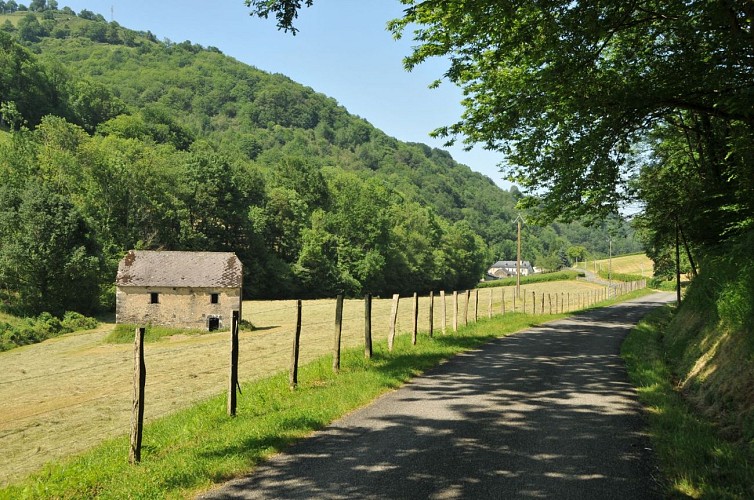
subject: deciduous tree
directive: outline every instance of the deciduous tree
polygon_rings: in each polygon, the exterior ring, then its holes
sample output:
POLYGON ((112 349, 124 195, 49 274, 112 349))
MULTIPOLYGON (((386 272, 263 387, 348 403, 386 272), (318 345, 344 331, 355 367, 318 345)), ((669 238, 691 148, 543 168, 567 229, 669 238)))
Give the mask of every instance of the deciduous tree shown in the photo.
MULTIPOLYGON (((464 113, 456 123, 439 128, 433 133, 452 142, 458 139, 504 153, 507 176, 529 192, 523 204, 549 219, 614 214, 631 194, 625 184, 650 158, 664 155, 648 137, 658 131, 684 141, 692 176, 703 178, 709 195, 705 197, 705 228, 720 219, 709 239, 719 240, 754 226, 754 192, 750 159, 754 135, 754 9, 749 1, 675 0, 650 0, 619 2, 592 2, 564 0, 517 2, 506 0, 400 0, 406 7, 404 17, 388 23, 396 38, 410 32, 417 44, 404 63, 409 70, 431 58, 448 58, 449 68, 443 76, 464 90, 464 113)), ((279 28, 290 31, 302 2, 294 0, 251 0, 252 13, 265 17, 275 12, 279 28)))
POLYGON ((66 197, 47 184, 31 180, 15 202, 8 192, 2 197, 5 205, 1 208, 3 215, 0 219, 0 233, 4 242, 0 246, 0 275, 4 277, 5 285, 16 294, 17 303, 10 306, 17 311, 28 314, 38 314, 45 310, 61 316, 66 310, 93 311, 98 305, 101 266, 102 262, 98 247, 87 224, 80 213, 66 197))

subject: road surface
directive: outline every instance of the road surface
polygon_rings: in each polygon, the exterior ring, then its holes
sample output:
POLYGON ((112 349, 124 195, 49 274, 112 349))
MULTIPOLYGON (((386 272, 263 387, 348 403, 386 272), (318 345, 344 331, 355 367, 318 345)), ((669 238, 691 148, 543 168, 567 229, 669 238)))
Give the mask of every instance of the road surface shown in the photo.
POLYGON ((659 490, 652 477, 655 469, 649 442, 643 431, 642 411, 619 356, 620 343, 635 323, 652 308, 674 299, 672 294, 655 294, 640 299, 589 312, 500 339, 459 356, 342 419, 261 465, 252 475, 231 482, 208 493, 202 498, 542 498, 639 499, 660 498, 659 490))

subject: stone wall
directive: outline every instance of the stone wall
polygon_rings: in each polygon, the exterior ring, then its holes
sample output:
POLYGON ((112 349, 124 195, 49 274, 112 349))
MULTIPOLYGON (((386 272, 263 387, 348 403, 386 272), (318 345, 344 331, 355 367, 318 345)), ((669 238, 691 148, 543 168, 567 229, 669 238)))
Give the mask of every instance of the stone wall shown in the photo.
POLYGON ((241 311, 241 288, 232 289, 222 288, 124 287, 117 287, 116 296, 116 324, 155 325, 208 330, 211 318, 218 318, 218 328, 230 328, 233 310, 241 311), (211 303, 212 294, 217 294, 217 304, 211 303), (157 303, 151 303, 152 293, 156 293, 157 303))

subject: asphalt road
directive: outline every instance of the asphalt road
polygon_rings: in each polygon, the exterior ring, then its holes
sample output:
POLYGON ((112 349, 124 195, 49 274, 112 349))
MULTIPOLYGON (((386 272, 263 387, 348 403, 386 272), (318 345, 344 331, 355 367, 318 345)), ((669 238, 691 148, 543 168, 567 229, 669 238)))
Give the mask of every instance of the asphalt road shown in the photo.
POLYGON ((349 415, 260 466, 252 475, 229 483, 207 494, 203 498, 516 498, 645 499, 661 497, 652 476, 654 469, 652 453, 643 430, 642 412, 619 355, 620 343, 636 322, 653 307, 673 299, 673 294, 658 294, 587 313, 496 340, 476 350, 458 356, 407 385, 378 399, 371 405, 349 415))

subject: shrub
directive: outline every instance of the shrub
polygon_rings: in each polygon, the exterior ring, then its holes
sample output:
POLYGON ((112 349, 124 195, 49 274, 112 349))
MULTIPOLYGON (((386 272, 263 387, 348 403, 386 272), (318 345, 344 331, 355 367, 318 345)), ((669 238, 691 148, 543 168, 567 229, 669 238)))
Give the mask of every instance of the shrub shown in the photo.
POLYGON ((641 275, 637 274, 621 273, 610 272, 601 269, 598 273, 599 277, 603 279, 610 279, 614 281, 630 282, 643 280, 645 278, 641 275))
POLYGON ((13 325, 4 322, 0 324, 0 351, 4 351, 21 346, 36 343, 63 334, 75 331, 95 328, 98 324, 96 319, 75 312, 67 311, 64 316, 62 321, 48 312, 44 312, 35 318, 27 318, 18 325, 13 325))
POLYGON ((47 338, 55 336, 61 333, 68 333, 68 331, 64 331, 62 323, 59 319, 48 312, 42 312, 36 319, 30 318, 26 320, 30 328, 43 334, 43 338, 47 338))
POLYGON ((94 318, 85 316, 77 312, 71 311, 66 311, 63 317, 62 323, 63 327, 72 331, 93 329, 97 327, 98 321, 94 318))

